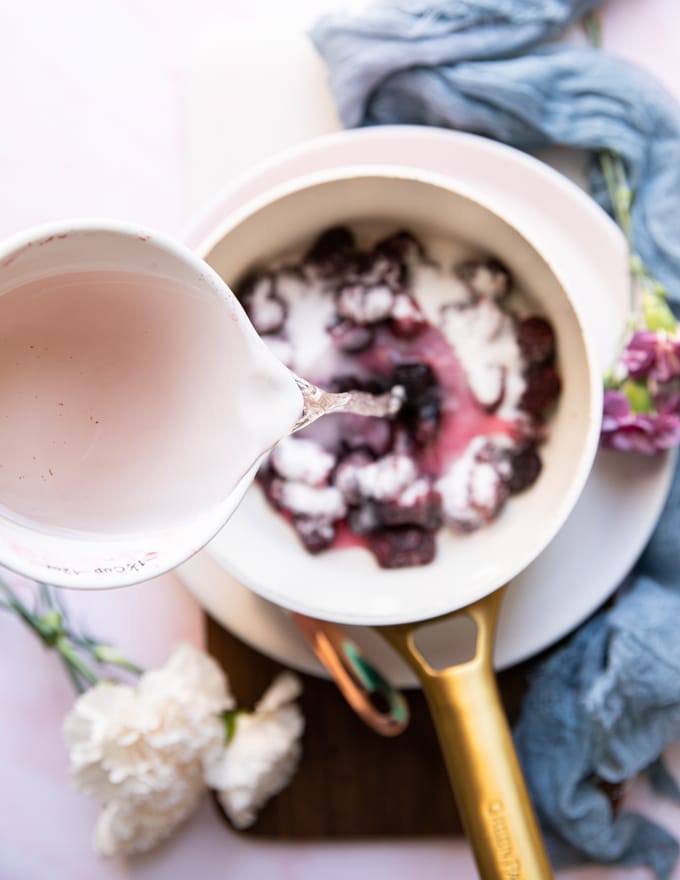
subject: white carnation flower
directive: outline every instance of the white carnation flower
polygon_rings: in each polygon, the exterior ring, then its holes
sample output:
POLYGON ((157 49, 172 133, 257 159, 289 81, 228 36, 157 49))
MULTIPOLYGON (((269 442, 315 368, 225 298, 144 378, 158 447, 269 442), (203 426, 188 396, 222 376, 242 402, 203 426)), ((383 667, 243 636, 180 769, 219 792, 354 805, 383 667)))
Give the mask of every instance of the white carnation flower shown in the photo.
POLYGON ((189 644, 177 646, 165 667, 143 674, 135 687, 103 682, 79 697, 64 723, 64 733, 71 760, 71 776, 77 789, 99 798, 105 805, 95 834, 95 847, 103 854, 129 853, 146 849, 167 835, 194 809, 204 785, 203 774, 205 765, 221 750, 225 728, 220 713, 235 706, 225 675, 214 660, 189 644))
POLYGON ((162 798, 162 804, 158 804, 154 797, 143 799, 112 800, 104 804, 96 825, 94 837, 94 847, 97 853, 103 856, 113 856, 147 851, 171 835, 178 826, 191 815, 206 787, 200 767, 197 772, 177 776, 172 791, 172 798, 162 798))
POLYGON ((293 702, 301 692, 301 683, 298 677, 290 673, 283 673, 275 679, 256 706, 253 713, 237 713, 235 733, 218 758, 209 763, 206 774, 206 782, 217 791, 219 800, 236 828, 246 828, 254 822, 258 810, 272 797, 287 785, 296 769, 301 753, 300 740, 304 727, 304 721, 298 705, 293 702))

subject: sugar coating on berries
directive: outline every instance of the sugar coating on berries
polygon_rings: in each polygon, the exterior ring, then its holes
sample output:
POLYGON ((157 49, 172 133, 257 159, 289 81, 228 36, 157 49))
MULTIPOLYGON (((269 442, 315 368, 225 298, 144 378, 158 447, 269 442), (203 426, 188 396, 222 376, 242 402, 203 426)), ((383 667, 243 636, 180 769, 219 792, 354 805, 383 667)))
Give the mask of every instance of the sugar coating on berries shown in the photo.
POLYGON ((473 531, 490 521, 500 510, 507 497, 508 491, 503 475, 494 455, 490 453, 488 447, 493 445, 493 441, 483 437, 477 437, 470 441, 464 452, 437 482, 436 487, 442 499, 442 511, 445 522, 457 531, 473 531))
POLYGON ((299 437, 286 437, 279 442, 272 452, 271 457, 271 464, 278 474, 287 480, 300 481, 312 486, 319 486, 325 483, 336 463, 336 458, 315 441, 299 437))
POLYGON ((429 479, 423 477, 415 481, 409 486, 395 499, 391 501, 377 502, 375 506, 375 514, 377 519, 382 526, 387 527, 406 525, 415 525, 426 529, 435 530, 442 524, 442 502, 440 494, 434 490, 429 479))
POLYGON ((279 479, 272 482, 269 493, 276 503, 278 507, 293 514, 315 518, 321 518, 331 521, 341 519, 346 513, 347 508, 341 492, 335 487, 331 486, 317 487, 298 481, 279 479))
POLYGON ((416 464, 411 457, 404 455, 388 455, 357 470, 356 477, 359 491, 365 497, 381 501, 395 500, 404 490, 416 480, 418 473, 416 464))
POLYGON ((381 525, 376 507, 373 502, 367 501, 349 509, 347 521, 349 528, 355 535, 364 536, 376 530, 381 525))
POLYGON ((334 344, 342 351, 346 353, 353 354, 363 351, 369 347, 373 342, 374 336, 373 330, 368 326, 354 323, 355 322, 345 320, 337 323, 329 329, 329 334, 334 344))
POLYGON ((511 286, 511 278, 509 272, 499 261, 492 259, 484 260, 469 260, 458 265, 455 271, 459 278, 465 282, 477 296, 495 299, 502 299, 509 293, 511 286))
POLYGON ((346 280, 352 284, 357 284, 367 288, 372 286, 385 285, 393 289, 400 284, 404 276, 404 268, 400 262, 374 249, 370 252, 357 252, 347 269, 346 280))
POLYGON ((514 322, 511 316, 492 299, 485 298, 475 304, 461 307, 445 306, 442 310, 442 331, 453 348, 465 371, 471 389, 481 404, 487 408, 497 408, 504 414, 514 413, 525 388, 524 363, 516 335, 514 322))
POLYGON ((426 254, 422 245, 414 235, 407 230, 400 230, 400 231, 381 240, 375 246, 375 250, 379 253, 384 254, 391 258, 395 259, 407 266, 426 259, 426 254))
POLYGON ((400 337, 410 338, 421 332, 427 325, 426 317, 416 301, 411 294, 401 290, 395 296, 390 316, 392 321, 391 328, 393 333, 400 337))
POLYGON ((367 418, 346 413, 330 416, 279 444, 257 477, 271 505, 285 516, 310 554, 354 543, 366 547, 385 568, 426 564, 436 553, 435 535, 442 526, 461 534, 487 526, 499 516, 509 496, 528 490, 541 475, 541 445, 550 432, 550 415, 561 391, 555 329, 544 316, 527 313, 508 269, 495 259, 474 257, 453 242, 429 237, 426 248, 410 230, 400 230, 369 242, 367 228, 339 226, 323 231, 303 255, 288 255, 253 273, 237 287, 237 294, 270 350, 291 369, 328 391, 358 390, 379 395, 400 384, 406 396, 399 412, 393 418, 367 418))
POLYGON ((336 533, 336 529, 333 523, 321 517, 299 516, 293 519, 293 525, 307 551, 313 554, 317 554, 329 548, 333 543, 336 533))
POLYGON ((359 283, 341 288, 337 295, 336 306, 337 313, 340 317, 348 319, 359 325, 371 324, 384 320, 391 315, 395 300, 394 293, 387 285, 381 284, 367 288, 359 283))
POLYGON ((360 489, 357 474, 361 469, 375 460, 374 456, 364 448, 348 453, 339 463, 335 469, 331 478, 332 483, 339 489, 348 504, 358 504, 364 496, 360 489))
POLYGON ((274 293, 273 279, 268 275, 262 275, 251 280, 242 299, 245 309, 257 332, 262 335, 277 333, 282 329, 286 318, 286 303, 274 293))

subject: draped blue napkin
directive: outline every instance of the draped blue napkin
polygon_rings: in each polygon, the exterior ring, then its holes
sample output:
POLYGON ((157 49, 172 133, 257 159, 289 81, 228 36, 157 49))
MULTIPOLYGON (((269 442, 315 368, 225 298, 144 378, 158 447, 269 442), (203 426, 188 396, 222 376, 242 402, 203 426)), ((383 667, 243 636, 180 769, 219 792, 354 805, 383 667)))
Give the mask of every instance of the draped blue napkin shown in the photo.
MULTIPOLYGON (((666 287, 673 303, 680 306, 680 114, 672 99, 653 78, 637 68, 598 49, 569 42, 549 42, 598 4, 598 0, 400 0, 368 8, 360 16, 334 15, 319 20, 310 36, 329 67, 330 83, 345 126, 405 123, 435 125, 475 132, 527 150, 552 145, 616 151, 623 159, 636 197, 632 215, 635 248, 647 266, 666 287)), ((587 860, 651 867, 660 880, 669 878, 679 850, 674 837, 657 824, 633 812, 615 812, 602 783, 620 783, 645 770, 658 793, 678 799, 678 788, 660 763, 661 752, 680 737, 680 479, 677 475, 656 531, 632 575, 611 606, 595 615, 542 662, 530 684, 515 731, 516 744, 555 866, 587 860)), ((606 209, 610 208, 598 169, 593 163, 592 193, 606 209)))

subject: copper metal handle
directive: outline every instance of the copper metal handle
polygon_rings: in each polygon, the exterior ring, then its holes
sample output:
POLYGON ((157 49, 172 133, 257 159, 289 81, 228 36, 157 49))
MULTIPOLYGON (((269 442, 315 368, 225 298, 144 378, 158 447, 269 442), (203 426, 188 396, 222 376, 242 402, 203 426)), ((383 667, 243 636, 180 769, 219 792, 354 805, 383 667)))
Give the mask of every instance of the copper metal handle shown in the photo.
POLYGON ((469 661, 441 670, 432 669, 414 644, 414 635, 419 626, 435 622, 375 628, 409 664, 420 680, 431 711, 464 827, 483 880, 544 880, 553 876, 516 754, 495 681, 492 659, 495 625, 503 590, 499 590, 480 601, 440 620, 466 615, 476 623, 477 635, 474 657, 469 661))
POLYGON ((337 625, 291 612, 291 617, 322 664, 332 677, 348 703, 367 725, 383 736, 394 736, 402 732, 408 724, 409 716, 408 704, 402 694, 393 688, 376 667, 368 661, 354 641, 337 625), (373 701, 377 695, 385 707, 384 711, 377 707, 373 701))

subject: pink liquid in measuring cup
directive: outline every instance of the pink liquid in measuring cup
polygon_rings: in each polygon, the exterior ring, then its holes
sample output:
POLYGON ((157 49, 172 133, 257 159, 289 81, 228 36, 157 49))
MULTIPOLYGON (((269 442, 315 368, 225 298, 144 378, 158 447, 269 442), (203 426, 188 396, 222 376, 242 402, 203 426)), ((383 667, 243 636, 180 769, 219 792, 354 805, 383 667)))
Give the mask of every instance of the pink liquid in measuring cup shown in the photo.
POLYGON ((108 270, 69 273, 30 281, 0 295, 0 513, 30 525, 98 533, 123 533, 175 525, 220 504, 256 459, 291 428, 302 408, 301 396, 290 375, 265 352, 259 357, 227 300, 162 277, 108 270))

